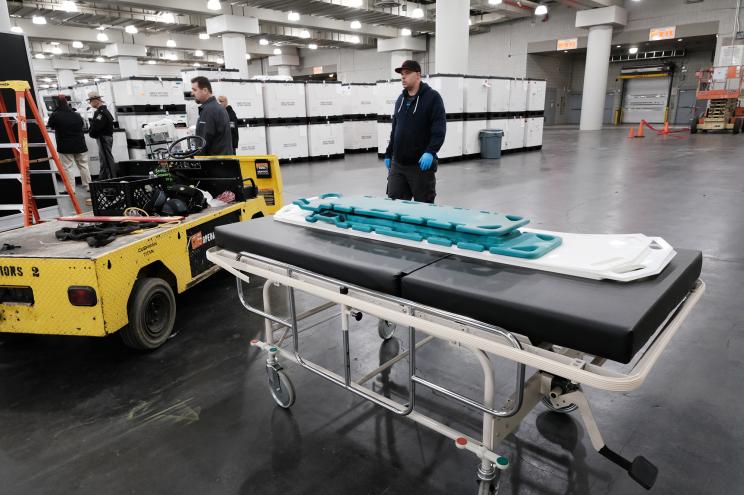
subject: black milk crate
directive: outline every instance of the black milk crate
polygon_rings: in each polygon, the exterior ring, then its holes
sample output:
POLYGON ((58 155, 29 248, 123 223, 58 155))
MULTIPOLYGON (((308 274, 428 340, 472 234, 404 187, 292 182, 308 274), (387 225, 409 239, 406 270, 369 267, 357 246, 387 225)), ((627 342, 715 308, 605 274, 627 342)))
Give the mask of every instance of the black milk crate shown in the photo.
MULTIPOLYGON (((135 207, 147 210, 152 205, 154 192, 164 189, 162 177, 136 176, 121 177, 90 182, 90 191, 94 214, 98 216, 121 216, 127 208, 135 207)), ((152 210, 147 212, 153 214, 152 210)))

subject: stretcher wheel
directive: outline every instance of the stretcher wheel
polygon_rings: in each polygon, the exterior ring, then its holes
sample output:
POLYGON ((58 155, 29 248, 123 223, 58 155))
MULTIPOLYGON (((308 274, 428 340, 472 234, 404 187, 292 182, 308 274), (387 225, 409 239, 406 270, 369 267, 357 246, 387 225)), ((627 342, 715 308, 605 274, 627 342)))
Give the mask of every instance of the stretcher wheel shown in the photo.
POLYGON ((176 312, 176 300, 170 285, 161 278, 141 278, 136 281, 131 293, 128 306, 128 315, 129 323, 120 332, 123 342, 129 347, 142 350, 151 350, 160 347, 170 336, 174 327, 176 312))
POLYGON ((268 373, 269 379, 269 385, 272 396, 277 405, 286 409, 290 408, 294 403, 296 398, 294 388, 290 379, 283 371, 269 369, 268 373))
POLYGON ((396 323, 390 322, 386 320, 381 319, 378 323, 378 334, 381 339, 385 340, 389 340, 393 336, 397 326, 396 323))
POLYGON ((542 399, 543 404, 549 409, 554 412, 563 413, 569 413, 578 409, 577 405, 573 403, 563 407, 555 407, 550 400, 550 398, 545 395, 542 399))

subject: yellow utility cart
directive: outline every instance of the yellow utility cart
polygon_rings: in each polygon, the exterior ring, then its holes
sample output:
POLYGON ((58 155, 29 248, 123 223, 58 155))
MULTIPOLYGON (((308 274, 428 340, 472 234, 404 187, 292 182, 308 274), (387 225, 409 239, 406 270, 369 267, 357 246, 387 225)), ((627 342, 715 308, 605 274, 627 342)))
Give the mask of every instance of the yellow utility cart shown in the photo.
POLYGON ((56 220, 0 234, 0 332, 84 336, 104 336, 118 332, 129 347, 151 350, 162 345, 172 333, 176 312, 175 295, 189 289, 219 269, 206 260, 206 252, 214 243, 215 226, 271 215, 282 206, 282 179, 276 156, 245 157, 241 156, 169 160, 152 160, 121 162, 122 175, 147 175, 152 170, 169 171, 169 178, 182 179, 215 195, 239 186, 236 202, 219 207, 209 207, 175 224, 162 224, 150 229, 119 237, 104 247, 91 247, 84 241, 58 241, 54 233, 63 227, 77 224, 56 220), (249 193, 241 197, 243 183, 249 193))

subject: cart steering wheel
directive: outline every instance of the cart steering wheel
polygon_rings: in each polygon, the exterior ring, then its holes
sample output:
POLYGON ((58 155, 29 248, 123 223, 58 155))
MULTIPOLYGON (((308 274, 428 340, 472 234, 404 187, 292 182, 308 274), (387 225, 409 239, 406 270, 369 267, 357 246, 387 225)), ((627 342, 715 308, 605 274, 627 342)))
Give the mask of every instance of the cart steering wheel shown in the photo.
POLYGON ((175 141, 168 147, 168 155, 174 159, 181 159, 190 158, 203 152, 206 146, 206 142, 203 137, 194 135, 189 135, 175 141), (177 150, 176 146, 185 141, 187 144, 187 148, 185 151, 177 150))

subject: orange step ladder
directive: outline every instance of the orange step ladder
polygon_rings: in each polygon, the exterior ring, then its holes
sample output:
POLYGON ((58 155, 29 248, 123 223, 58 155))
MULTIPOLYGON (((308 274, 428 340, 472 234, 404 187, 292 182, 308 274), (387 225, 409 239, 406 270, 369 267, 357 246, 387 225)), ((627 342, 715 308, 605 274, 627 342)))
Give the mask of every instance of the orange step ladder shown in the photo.
POLYGON ((11 149, 15 158, 1 161, 5 162, 14 161, 18 164, 19 174, 0 174, 0 179, 12 179, 21 181, 23 204, 12 204, 0 205, 1 210, 20 211, 23 215, 25 228, 41 221, 36 201, 36 199, 57 199, 68 195, 77 214, 81 214, 81 210, 74 191, 68 179, 55 147, 51 140, 34 100, 29 83, 25 81, 12 80, 10 81, 0 81, 0 90, 11 90, 15 92, 16 112, 8 112, 4 100, 0 95, 0 114, 9 143, 0 143, 0 148, 11 149), (34 195, 31 188, 31 174, 54 174, 59 173, 68 194, 34 195), (26 116, 26 104, 29 107, 44 139, 44 143, 28 143, 28 126, 29 120, 26 116), (29 147, 46 147, 52 156, 33 160, 29 160, 29 147), (57 170, 30 170, 30 164, 50 161, 54 161, 57 170), (17 124, 17 139, 13 129, 13 123, 17 124))

